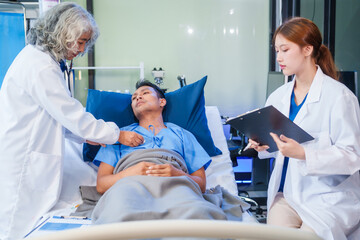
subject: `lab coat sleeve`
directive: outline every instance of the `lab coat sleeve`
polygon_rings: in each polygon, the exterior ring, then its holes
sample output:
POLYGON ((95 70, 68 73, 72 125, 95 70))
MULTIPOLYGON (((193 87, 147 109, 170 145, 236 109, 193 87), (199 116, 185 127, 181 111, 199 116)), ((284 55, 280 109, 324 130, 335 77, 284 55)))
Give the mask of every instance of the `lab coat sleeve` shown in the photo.
POLYGON ((351 175, 360 169, 360 113, 358 101, 354 95, 347 94, 339 96, 332 108, 329 121, 330 121, 330 133, 321 133, 318 140, 318 146, 314 147, 310 144, 305 146, 306 164, 306 169, 305 174, 314 175, 329 175, 338 174, 351 175))
POLYGON ((267 151, 260 151, 262 152, 258 152, 258 158, 262 159, 271 158, 276 158, 278 151, 270 153, 267 151))
POLYGON ((77 143, 82 144, 80 143, 85 143, 86 141, 86 139, 80 137, 72 133, 72 132, 65 128, 65 137, 70 140, 77 143))
POLYGON ((60 123, 67 129, 74 134, 84 139, 105 144, 113 144, 118 140, 120 131, 116 124, 112 122, 105 122, 102 120, 97 120, 92 114, 83 111, 83 107, 80 102, 70 96, 63 77, 63 73, 59 70, 57 65, 52 64, 45 66, 41 69, 33 74, 30 89, 30 94, 34 100, 41 107, 47 111, 50 116, 60 123))

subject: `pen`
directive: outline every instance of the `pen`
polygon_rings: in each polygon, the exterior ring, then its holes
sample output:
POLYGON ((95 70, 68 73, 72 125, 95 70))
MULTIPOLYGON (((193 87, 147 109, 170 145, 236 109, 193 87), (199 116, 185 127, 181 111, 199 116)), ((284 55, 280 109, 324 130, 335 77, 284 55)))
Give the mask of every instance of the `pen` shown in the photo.
POLYGON ((90 218, 83 216, 53 216, 53 218, 62 219, 73 219, 86 220, 90 218))
POLYGON ((245 148, 242 150, 245 151, 247 150, 250 149, 251 145, 250 141, 245 148))
POLYGON ((88 217, 82 216, 61 216, 61 218, 66 219, 84 219, 84 220, 88 219, 88 217))
MULTIPOLYGON (((27 237, 36 230, 42 225, 49 219, 50 219, 50 216, 48 216, 48 217, 35 227, 27 234, 23 237, 25 238, 27 237)), ((43 220, 43 215, 39 220, 39 222, 42 218, 43 220)))

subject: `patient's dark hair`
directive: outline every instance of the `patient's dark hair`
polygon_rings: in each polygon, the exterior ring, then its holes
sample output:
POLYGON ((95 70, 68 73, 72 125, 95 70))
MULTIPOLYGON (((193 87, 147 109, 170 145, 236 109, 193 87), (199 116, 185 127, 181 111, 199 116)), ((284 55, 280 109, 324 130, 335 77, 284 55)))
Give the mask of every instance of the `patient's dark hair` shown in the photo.
POLYGON ((165 98, 165 94, 164 93, 165 91, 155 84, 150 82, 151 81, 145 80, 139 80, 136 84, 136 89, 141 88, 139 87, 147 86, 152 87, 156 92, 159 98, 165 98))

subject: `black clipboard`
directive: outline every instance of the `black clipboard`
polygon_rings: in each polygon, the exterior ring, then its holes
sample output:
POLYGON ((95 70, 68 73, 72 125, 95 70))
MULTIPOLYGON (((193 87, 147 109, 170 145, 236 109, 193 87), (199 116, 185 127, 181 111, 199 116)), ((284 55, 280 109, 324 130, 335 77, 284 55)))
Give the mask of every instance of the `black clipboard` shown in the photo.
POLYGON ((270 135, 270 132, 275 133, 279 136, 282 134, 297 141, 297 142, 302 143, 313 140, 314 138, 284 115, 274 107, 272 105, 259 109, 257 109, 227 120, 226 123, 230 125, 242 133, 247 137, 263 145, 268 145, 269 147, 268 152, 274 152, 278 150, 276 143, 270 135))

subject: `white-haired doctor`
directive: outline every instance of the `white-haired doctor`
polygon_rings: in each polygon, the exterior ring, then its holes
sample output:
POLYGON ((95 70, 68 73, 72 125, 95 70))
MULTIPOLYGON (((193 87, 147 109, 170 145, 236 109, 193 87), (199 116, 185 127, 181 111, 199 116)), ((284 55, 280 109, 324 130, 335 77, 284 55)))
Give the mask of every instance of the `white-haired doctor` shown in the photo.
POLYGON ((71 96, 60 65, 60 61, 71 60, 78 55, 84 53, 93 44, 100 33, 92 16, 80 6, 73 3, 61 3, 46 12, 35 24, 28 35, 28 44, 17 56, 10 67, 4 79, 0 92, 0 187, 1 194, 0 201, 0 239, 17 239, 22 237, 31 230, 36 221, 56 203, 61 189, 62 173, 62 158, 64 150, 64 138, 67 134, 72 137, 76 136, 91 143, 112 144, 118 141, 125 145, 136 146, 143 142, 143 137, 134 132, 121 132, 115 123, 95 119, 91 114, 84 112, 82 104, 71 96))

